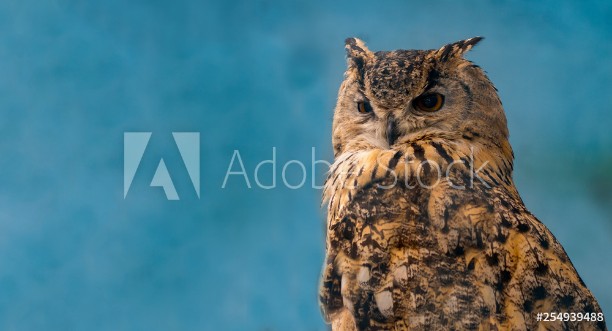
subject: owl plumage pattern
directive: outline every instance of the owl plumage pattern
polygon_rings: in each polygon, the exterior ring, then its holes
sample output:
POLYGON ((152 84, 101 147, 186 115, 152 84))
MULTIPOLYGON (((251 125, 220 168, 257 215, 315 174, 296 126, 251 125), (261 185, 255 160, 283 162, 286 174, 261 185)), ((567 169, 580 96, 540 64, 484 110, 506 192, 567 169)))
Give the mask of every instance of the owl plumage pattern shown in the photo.
POLYGON ((436 50, 404 50, 372 52, 359 39, 347 38, 348 66, 335 109, 332 135, 335 158, 325 185, 324 200, 328 205, 326 254, 320 288, 320 301, 324 316, 334 331, 365 330, 606 330, 601 308, 576 271, 563 248, 547 228, 526 209, 513 183, 513 153, 509 143, 506 119, 496 89, 479 67, 464 58, 464 54, 483 38, 477 37, 446 45, 436 50), (539 312, 595 313, 590 321, 536 321, 539 312))

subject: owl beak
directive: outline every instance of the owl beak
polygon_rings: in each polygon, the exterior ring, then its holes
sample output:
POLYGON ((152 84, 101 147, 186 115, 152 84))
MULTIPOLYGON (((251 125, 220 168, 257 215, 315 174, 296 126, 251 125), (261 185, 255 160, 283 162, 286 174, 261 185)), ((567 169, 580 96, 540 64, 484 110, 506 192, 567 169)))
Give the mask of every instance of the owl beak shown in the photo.
POLYGON ((396 120, 394 116, 390 115, 387 120, 386 135, 387 141, 390 147, 391 146, 392 146, 398 138, 400 134, 399 133, 397 126, 396 120))

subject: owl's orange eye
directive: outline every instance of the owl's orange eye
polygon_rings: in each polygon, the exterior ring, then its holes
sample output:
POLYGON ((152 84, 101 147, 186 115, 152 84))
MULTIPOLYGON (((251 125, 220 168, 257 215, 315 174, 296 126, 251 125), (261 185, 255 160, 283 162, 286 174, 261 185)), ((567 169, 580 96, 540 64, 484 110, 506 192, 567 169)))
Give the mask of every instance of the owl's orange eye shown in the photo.
POLYGON ((372 112, 373 111, 371 105, 366 101, 360 101, 362 102, 358 102, 357 106, 359 113, 363 114, 367 114, 372 112))
POLYGON ((414 107, 418 110, 426 112, 433 112, 439 110, 443 106, 444 102, 444 96, 438 93, 430 93, 417 97, 413 102, 414 107))

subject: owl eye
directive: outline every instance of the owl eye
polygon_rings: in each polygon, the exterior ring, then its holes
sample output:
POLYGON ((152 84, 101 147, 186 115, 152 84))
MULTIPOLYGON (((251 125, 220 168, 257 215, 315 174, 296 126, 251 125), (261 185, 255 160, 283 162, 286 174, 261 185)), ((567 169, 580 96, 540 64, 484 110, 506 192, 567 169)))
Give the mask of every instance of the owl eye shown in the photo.
POLYGON ((357 103, 357 110, 362 114, 367 114, 372 112, 373 111, 371 105, 366 101, 362 101, 357 103))
POLYGON ((418 110, 426 112, 434 112, 438 110, 443 106, 444 102, 444 96, 438 93, 430 93, 417 97, 413 102, 414 107, 418 110))

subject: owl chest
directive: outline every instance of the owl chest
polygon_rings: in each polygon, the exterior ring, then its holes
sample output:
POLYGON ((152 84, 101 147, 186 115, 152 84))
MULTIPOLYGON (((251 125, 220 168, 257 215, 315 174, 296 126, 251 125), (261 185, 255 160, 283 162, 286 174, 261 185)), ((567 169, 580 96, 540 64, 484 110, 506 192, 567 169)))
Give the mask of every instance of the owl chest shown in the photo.
POLYGON ((330 232, 328 237, 331 245, 341 250, 346 255, 356 259, 387 256, 395 250, 403 248, 421 249, 435 252, 440 250, 439 243, 437 239, 442 228, 439 221, 433 220, 428 210, 430 204, 429 200, 432 195, 432 191, 411 190, 404 187, 385 188, 374 186, 353 196, 335 218, 330 220, 329 228, 330 232))
MULTIPOLYGON (((430 310, 439 311, 445 310, 457 320, 461 319, 458 307, 476 302, 484 302, 483 295, 476 285, 475 277, 466 262, 466 254, 461 245, 465 244, 460 237, 469 235, 465 233, 458 234, 455 223, 445 224, 432 215, 432 210, 438 212, 436 205, 444 201, 443 194, 430 191, 424 192, 402 188, 383 190, 372 188, 370 193, 356 196, 339 215, 341 216, 332 226, 328 237, 331 251, 338 252, 336 261, 339 268, 338 272, 343 275, 344 289, 343 295, 356 306, 367 306, 370 299, 366 294, 370 292, 379 293, 392 292, 394 316, 420 316, 428 320, 430 310)), ((394 319, 385 315, 379 321, 388 323, 394 319)), ((384 306, 384 301, 375 303, 384 306)))

